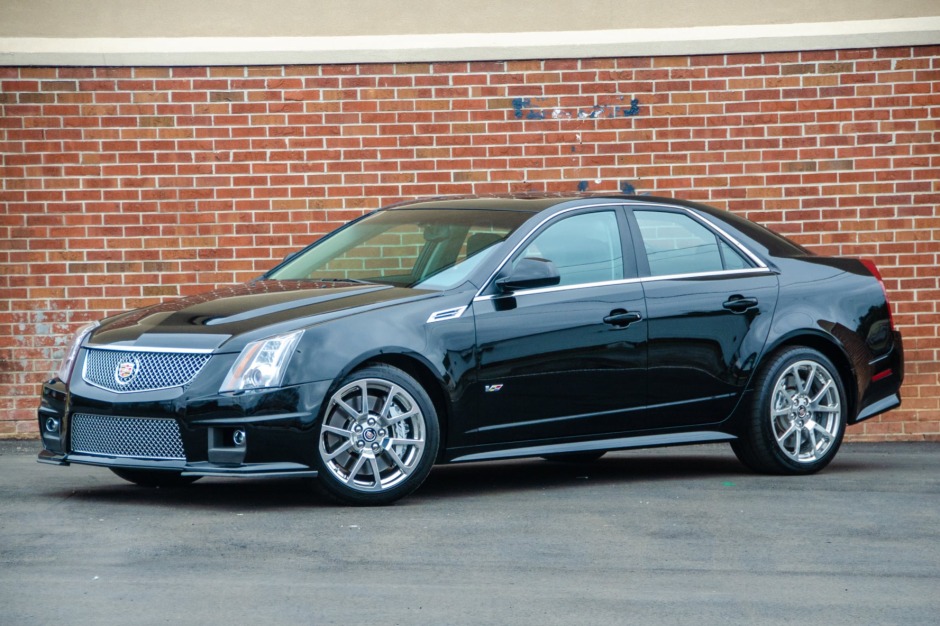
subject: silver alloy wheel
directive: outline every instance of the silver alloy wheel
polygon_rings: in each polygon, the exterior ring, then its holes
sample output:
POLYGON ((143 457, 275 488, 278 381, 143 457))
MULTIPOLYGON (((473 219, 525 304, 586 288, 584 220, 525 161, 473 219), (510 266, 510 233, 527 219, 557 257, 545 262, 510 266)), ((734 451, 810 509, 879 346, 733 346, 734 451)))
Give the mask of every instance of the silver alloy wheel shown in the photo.
POLYGON ((841 397, 832 375, 826 367, 813 360, 801 360, 789 366, 777 379, 773 389, 770 416, 774 437, 779 448, 789 459, 799 463, 813 463, 823 458, 837 441, 837 437, 841 427, 841 397))
POLYGON ((349 383, 334 394, 329 400, 319 437, 319 452, 324 466, 337 479, 349 488, 363 492, 381 492, 399 485, 416 469, 424 454, 427 432, 425 418, 416 400, 409 392, 393 382, 377 378, 363 378, 349 383))

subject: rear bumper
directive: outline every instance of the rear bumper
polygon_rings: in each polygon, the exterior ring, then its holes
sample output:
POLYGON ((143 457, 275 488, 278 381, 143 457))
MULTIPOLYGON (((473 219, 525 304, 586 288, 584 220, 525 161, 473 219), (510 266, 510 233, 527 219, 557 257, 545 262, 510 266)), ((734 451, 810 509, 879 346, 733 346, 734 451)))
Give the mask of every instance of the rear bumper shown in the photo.
POLYGON ((901 396, 900 391, 904 376, 904 357, 902 337, 899 331, 895 330, 893 334, 893 344, 890 352, 869 364, 869 384, 863 395, 857 415, 850 423, 857 423, 871 418, 901 406, 901 396))

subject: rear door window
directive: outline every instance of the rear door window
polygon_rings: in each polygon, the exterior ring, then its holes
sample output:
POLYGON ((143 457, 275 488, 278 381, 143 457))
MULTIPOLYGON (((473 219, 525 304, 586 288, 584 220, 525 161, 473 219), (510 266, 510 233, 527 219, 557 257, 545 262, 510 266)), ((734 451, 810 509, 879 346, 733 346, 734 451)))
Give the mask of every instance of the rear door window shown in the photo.
POLYGON ((645 253, 652 276, 664 276, 746 269, 753 266, 741 253, 711 230, 687 215, 673 212, 635 210, 634 213, 645 249, 645 253))

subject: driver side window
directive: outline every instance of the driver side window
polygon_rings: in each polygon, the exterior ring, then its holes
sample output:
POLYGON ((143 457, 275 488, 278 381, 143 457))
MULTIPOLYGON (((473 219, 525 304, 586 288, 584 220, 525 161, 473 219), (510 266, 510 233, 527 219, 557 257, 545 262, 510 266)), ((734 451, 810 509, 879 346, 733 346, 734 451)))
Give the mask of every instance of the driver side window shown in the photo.
POLYGON ((561 277, 559 285, 571 285, 610 281, 622 279, 624 275, 621 240, 616 214, 612 211, 600 211, 565 218, 551 225, 537 236, 523 251, 516 261, 523 258, 532 257, 550 260, 555 264, 561 277))

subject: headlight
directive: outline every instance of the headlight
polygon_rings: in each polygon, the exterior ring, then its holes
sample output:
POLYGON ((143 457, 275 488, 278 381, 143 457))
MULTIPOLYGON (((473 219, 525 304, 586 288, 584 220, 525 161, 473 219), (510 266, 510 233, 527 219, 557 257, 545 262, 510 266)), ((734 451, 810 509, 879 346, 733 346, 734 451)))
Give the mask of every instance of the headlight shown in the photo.
POLYGON ((301 330, 276 336, 250 343, 242 351, 228 373, 219 392, 243 391, 274 387, 280 385, 293 352, 303 333, 301 330))
POLYGON ((93 330, 99 326, 98 321, 79 328, 70 343, 66 353, 55 374, 57 378, 66 383, 69 382, 75 362, 77 356, 83 342, 93 330))

